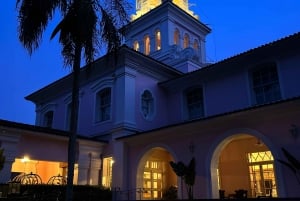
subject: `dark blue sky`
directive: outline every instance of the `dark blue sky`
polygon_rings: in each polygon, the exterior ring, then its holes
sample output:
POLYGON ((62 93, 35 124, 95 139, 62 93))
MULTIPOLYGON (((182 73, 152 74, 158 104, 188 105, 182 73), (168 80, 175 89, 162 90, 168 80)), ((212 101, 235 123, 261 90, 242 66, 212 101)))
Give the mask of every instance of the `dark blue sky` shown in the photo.
MULTIPOLYGON (((200 16, 200 20, 212 28, 212 32, 207 38, 207 60, 211 62, 216 62, 256 47, 273 41, 300 31, 300 0, 190 0, 192 10, 200 16)), ((25 100, 24 97, 60 78, 69 73, 69 69, 62 68, 62 58, 60 54, 60 47, 56 39, 50 41, 49 36, 55 23, 51 23, 44 36, 42 44, 38 50, 30 57, 20 44, 17 35, 17 15, 15 7, 15 1, 8 0, 1 3, 0 14, 0 22, 1 26, 0 37, 1 52, 0 57, 0 65, 1 69, 0 80, 0 90, 1 94, 0 103, 0 119, 13 121, 31 124, 35 124, 35 109, 34 104, 25 100)))

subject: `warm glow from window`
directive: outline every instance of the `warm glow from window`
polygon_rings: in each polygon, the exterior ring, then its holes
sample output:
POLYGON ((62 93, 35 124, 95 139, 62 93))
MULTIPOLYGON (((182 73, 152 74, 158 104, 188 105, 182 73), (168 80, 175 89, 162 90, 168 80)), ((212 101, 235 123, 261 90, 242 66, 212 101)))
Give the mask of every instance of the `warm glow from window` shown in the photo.
POLYGON ((190 35, 186 34, 184 36, 184 46, 182 47, 186 48, 189 47, 189 43, 190 41, 189 36, 190 35))
POLYGON ((105 188, 106 187, 110 188, 112 184, 112 168, 114 161, 112 157, 106 157, 108 158, 104 158, 102 162, 103 164, 103 169, 102 184, 105 188))
POLYGON ((150 38, 148 35, 144 37, 144 54, 149 55, 150 53, 150 38))
POLYGON ((177 28, 174 33, 174 43, 175 45, 179 45, 179 31, 177 28))
MULTIPOLYGON (((67 177, 67 163, 63 162, 55 161, 43 161, 30 159, 29 156, 25 156, 22 158, 15 158, 15 159, 12 165, 11 171, 12 175, 16 176, 20 174, 31 174, 29 173, 37 174, 41 177, 42 183, 46 184, 52 176, 56 176, 60 175, 66 177, 67 177)), ((74 184, 77 184, 78 172, 78 164, 75 164, 74 177, 74 184)))
POLYGON ((194 40, 193 46, 194 50, 198 51, 199 49, 199 44, 197 40, 194 40))
POLYGON ((251 192, 249 192, 251 197, 265 196, 270 197, 278 197, 277 193, 276 180, 274 169, 274 164, 273 166, 274 159, 272 155, 271 151, 261 151, 263 152, 258 152, 248 153, 248 157, 249 175, 250 180, 251 192))
POLYGON ((274 159, 270 151, 266 151, 264 152, 260 152, 248 153, 248 159, 249 163, 259 162, 266 161, 273 161, 274 159))
POLYGON ((139 51, 139 47, 140 49, 138 41, 135 41, 133 45, 133 49, 136 51, 139 51))
POLYGON ((158 29, 158 31, 156 31, 155 39, 156 43, 156 50, 160 50, 161 48, 161 33, 158 29))
POLYGON ((143 194, 143 198, 146 199, 161 199, 162 197, 162 192, 163 174, 162 161, 147 161, 145 165, 143 179, 143 187, 145 191, 143 194))

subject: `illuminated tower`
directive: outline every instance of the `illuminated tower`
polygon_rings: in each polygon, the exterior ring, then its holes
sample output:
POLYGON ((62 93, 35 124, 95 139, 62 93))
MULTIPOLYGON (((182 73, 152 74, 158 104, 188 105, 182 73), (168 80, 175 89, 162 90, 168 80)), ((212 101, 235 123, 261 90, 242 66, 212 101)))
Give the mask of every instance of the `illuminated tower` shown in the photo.
MULTIPOLYGON (((169 1, 167 0, 136 0, 136 14, 131 17, 134 19, 135 19, 155 8, 161 4, 163 2, 169 1)), ((197 16, 193 14, 194 13, 190 10, 189 9, 189 5, 188 0, 173 0, 172 2, 183 10, 185 11, 191 15, 197 18, 197 16)), ((170 1, 172 0, 168 0, 170 1)))
POLYGON ((206 65, 206 57, 205 40, 206 36, 211 30, 206 25, 199 21, 198 16, 193 13, 189 8, 188 0, 136 0, 136 14, 132 15, 132 21, 125 29, 125 41, 126 45, 155 59, 165 63, 183 72, 189 72, 200 68, 206 65))

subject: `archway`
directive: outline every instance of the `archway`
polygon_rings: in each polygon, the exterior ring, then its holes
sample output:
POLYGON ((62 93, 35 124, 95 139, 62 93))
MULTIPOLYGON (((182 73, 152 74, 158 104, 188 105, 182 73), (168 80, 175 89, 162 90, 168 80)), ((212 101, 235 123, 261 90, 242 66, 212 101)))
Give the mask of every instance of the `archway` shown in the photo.
MULTIPOLYGON (((152 199, 152 200, 157 199, 161 199, 166 196, 166 192, 175 192, 170 189, 177 188, 177 177, 169 164, 170 161, 174 161, 173 156, 165 148, 159 147, 154 147, 145 152, 145 153, 141 158, 138 165, 137 176, 137 189, 141 189, 141 191, 138 190, 137 198, 145 200, 152 199)), ((172 196, 171 194, 167 196, 172 196)), ((176 194, 177 197, 177 191, 176 194)))
POLYGON ((248 197, 266 197, 270 196, 274 197, 278 197, 277 188, 277 178, 275 174, 274 158, 268 140, 257 132, 247 132, 237 132, 228 134, 218 142, 213 152, 210 167, 212 197, 216 198, 219 197, 219 190, 225 190, 225 197, 233 197, 237 196, 236 190, 244 190, 248 193, 244 194, 248 197))

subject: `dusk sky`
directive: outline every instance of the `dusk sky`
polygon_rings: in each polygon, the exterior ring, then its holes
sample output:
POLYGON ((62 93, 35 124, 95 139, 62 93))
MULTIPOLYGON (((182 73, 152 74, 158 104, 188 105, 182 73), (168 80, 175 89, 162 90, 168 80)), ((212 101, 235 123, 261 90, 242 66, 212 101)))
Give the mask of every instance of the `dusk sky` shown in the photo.
MULTIPOLYGON (((216 62, 243 52, 256 47, 282 38, 300 31, 300 0, 190 0, 192 10, 199 16, 201 21, 212 29, 212 33, 207 38, 207 61, 212 62, 216 62)), ((0 20, 1 24, 0 39, 1 48, 0 61, 1 72, 0 81, 0 90, 1 94, 0 103, 0 119, 13 121, 31 124, 35 124, 35 108, 34 104, 24 99, 24 97, 70 73, 69 69, 63 68, 62 62, 61 49, 59 44, 57 38, 50 41, 50 34, 56 22, 52 22, 44 34, 43 41, 39 49, 33 53, 31 57, 21 45, 17 36, 17 14, 14 0, 7 0, 2 2, 0 12, 0 20)))

